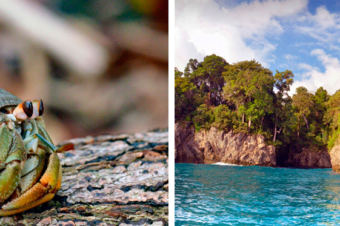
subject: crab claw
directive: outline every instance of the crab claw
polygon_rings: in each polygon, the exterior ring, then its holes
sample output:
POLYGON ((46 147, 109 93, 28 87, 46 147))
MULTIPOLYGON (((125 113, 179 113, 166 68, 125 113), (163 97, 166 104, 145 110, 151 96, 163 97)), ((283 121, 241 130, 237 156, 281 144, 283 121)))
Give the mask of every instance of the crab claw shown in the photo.
MULTIPOLYGON (((52 199, 61 187, 62 179, 62 169, 60 161, 58 157, 57 152, 67 151, 73 148, 73 144, 68 143, 54 150, 54 152, 49 156, 46 170, 37 183, 32 183, 32 181, 27 181, 27 183, 34 184, 30 189, 26 190, 22 188, 24 192, 22 195, 14 199, 8 203, 2 206, 2 208, 0 211, 0 216, 4 216, 16 214, 32 208, 49 201, 52 199)), ((38 135, 39 139, 45 139, 40 137, 38 135)), ((42 169, 38 169, 39 173, 42 169)), ((40 158, 44 158, 41 155, 40 158)), ((47 140, 43 142, 48 142, 47 140)))
POLYGON ((14 109, 13 114, 18 121, 21 121, 26 120, 26 119, 31 117, 33 113, 33 105, 31 101, 25 101, 21 103, 14 109))
POLYGON ((45 172, 40 179, 38 183, 37 183, 31 188, 23 194, 17 198, 2 206, 2 210, 0 210, 0 216, 12 215, 32 208, 48 201, 52 199, 57 191, 59 190, 61 186, 62 176, 62 172, 60 162, 56 152, 49 156, 47 168, 45 172))
MULTIPOLYGON (((70 150, 74 148, 73 144, 69 143, 57 148, 40 134, 33 135, 40 140, 49 150, 42 148, 38 144, 38 148, 36 152, 31 154, 31 157, 26 162, 20 173, 19 161, 22 154, 22 148, 18 147, 18 151, 11 153, 7 158, 5 162, 10 164, 6 169, 7 171, 2 173, 0 179, 0 186, 7 186, 3 189, 6 193, 5 197, 0 197, 0 201, 8 198, 12 194, 9 201, 3 205, 0 210, 0 216, 4 216, 16 214, 32 208, 49 201, 52 199, 61 187, 62 179, 62 167, 57 153, 70 150), (20 174, 22 176, 17 176, 15 180, 9 180, 9 178, 20 174), (14 190, 19 183, 19 188, 14 191, 14 190)), ((7 146, 13 142, 7 141, 8 145, 4 148, 7 150, 7 146)), ((2 156, 0 151, 0 162, 2 156)), ((5 158, 7 155, 5 152, 4 154, 5 158)), ((19 144, 18 145, 22 143, 15 142, 19 144)))

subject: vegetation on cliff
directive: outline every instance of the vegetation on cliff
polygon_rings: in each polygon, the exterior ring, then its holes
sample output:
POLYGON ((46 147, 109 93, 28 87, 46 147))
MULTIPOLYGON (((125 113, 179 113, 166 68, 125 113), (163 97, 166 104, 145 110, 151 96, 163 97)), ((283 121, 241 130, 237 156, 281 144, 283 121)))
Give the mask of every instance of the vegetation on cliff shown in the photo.
POLYGON ((197 131, 204 129, 209 129, 213 126, 226 131, 232 130, 236 133, 243 132, 249 134, 263 134, 268 144, 274 144, 278 151, 278 159, 285 160, 290 151, 299 152, 304 148, 319 149, 332 148, 338 140, 340 133, 340 90, 331 96, 322 86, 314 93, 309 92, 305 87, 298 87, 292 98, 288 93, 293 82, 293 73, 289 70, 273 73, 254 60, 230 64, 221 57, 213 54, 205 57, 203 63, 191 58, 183 73, 175 67, 175 116, 176 122, 190 122, 194 124, 197 131))

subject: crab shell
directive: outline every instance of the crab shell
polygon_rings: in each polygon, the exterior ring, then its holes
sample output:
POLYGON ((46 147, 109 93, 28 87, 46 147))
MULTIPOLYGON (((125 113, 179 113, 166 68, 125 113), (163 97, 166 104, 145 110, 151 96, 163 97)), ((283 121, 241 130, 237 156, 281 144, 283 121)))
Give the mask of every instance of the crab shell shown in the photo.
POLYGON ((17 97, 10 93, 0 88, 0 108, 11 106, 15 106, 19 105, 22 101, 17 97))
MULTIPOLYGON (((1 124, 0 128, 0 156, 8 156, 2 163, 5 169, 0 172, 0 216, 4 216, 16 214, 35 207, 52 199, 61 186, 62 176, 62 168, 57 153, 49 150, 48 147, 39 141, 37 153, 32 154, 28 154, 20 134, 14 129, 10 129, 5 125, 1 124), (1 147, 6 146, 6 142, 11 144, 7 150, 1 147), (10 195, 3 196, 6 193, 10 195), (35 162, 34 166, 31 165, 35 162)), ((22 101, 12 94, 0 88, 0 109, 19 105, 22 101)), ((52 143, 50 138, 45 129, 44 122, 40 116, 35 119, 28 119, 31 123, 35 125, 39 134, 49 142, 52 143)))

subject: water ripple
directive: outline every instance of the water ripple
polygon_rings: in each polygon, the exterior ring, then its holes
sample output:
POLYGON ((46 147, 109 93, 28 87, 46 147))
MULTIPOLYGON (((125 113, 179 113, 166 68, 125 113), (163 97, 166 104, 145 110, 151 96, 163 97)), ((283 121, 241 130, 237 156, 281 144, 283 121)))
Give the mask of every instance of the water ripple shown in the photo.
POLYGON ((224 165, 208 165, 176 164, 175 205, 175 211, 176 225, 292 225, 340 225, 340 175, 332 173, 331 169, 299 169, 246 166, 241 167, 224 165))

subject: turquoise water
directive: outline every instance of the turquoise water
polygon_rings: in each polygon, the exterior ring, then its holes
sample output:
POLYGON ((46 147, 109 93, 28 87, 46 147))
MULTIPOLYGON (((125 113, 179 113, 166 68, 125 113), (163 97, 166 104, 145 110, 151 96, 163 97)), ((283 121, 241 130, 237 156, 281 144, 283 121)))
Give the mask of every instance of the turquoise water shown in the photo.
POLYGON ((340 225, 340 175, 333 173, 331 169, 300 169, 247 166, 205 165, 183 164, 175 164, 175 213, 176 225, 300 225, 340 225))

